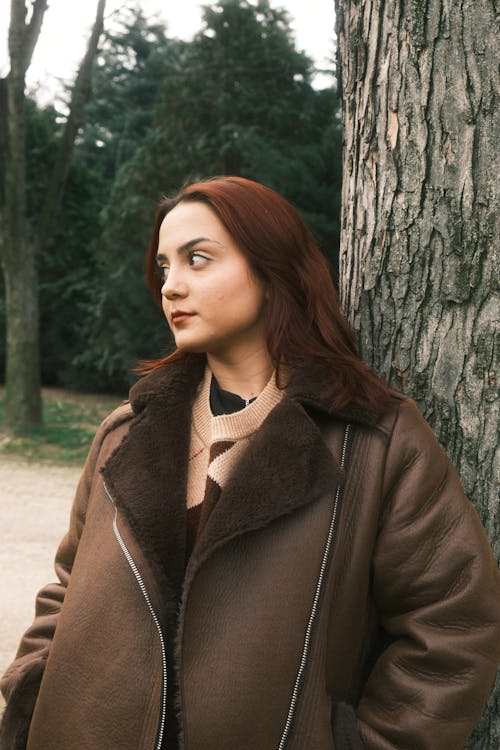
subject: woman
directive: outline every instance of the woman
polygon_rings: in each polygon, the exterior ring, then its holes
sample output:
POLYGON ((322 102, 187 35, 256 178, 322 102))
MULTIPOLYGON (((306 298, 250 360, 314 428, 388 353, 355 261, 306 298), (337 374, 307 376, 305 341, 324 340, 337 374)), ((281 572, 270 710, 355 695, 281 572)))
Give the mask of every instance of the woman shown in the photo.
POLYGON ((36 617, 1 685, 7 698, 1 748, 37 750, 172 750, 339 750, 460 749, 484 707, 500 653, 500 586, 497 568, 476 513, 464 496, 456 473, 412 401, 389 389, 358 359, 351 331, 341 315, 325 261, 296 211, 278 193, 243 178, 221 177, 192 185, 160 205, 149 249, 148 278, 154 297, 159 298, 177 346, 174 355, 154 364, 131 390, 130 399, 104 422, 96 437, 77 490, 69 530, 58 551, 55 565, 59 580, 38 593, 36 617))

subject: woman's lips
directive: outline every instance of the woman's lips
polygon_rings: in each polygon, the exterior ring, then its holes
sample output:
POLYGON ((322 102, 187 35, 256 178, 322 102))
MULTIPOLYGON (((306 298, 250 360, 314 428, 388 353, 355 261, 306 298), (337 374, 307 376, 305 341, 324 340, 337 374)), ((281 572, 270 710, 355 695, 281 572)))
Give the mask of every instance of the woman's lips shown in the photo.
POLYGON ((171 315, 172 324, 176 325, 180 324, 186 321, 195 314, 193 313, 189 313, 182 311, 174 311, 171 315))

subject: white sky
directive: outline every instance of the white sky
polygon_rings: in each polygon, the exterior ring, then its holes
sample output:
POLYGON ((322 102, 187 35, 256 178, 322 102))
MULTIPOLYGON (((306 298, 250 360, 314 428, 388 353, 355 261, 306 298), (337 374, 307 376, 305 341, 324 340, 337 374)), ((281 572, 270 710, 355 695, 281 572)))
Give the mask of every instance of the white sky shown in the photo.
MULTIPOLYGON (((71 81, 84 51, 97 6, 97 0, 49 0, 49 7, 45 14, 43 26, 27 77, 27 83, 30 90, 36 90, 38 100, 51 101, 57 88, 56 78, 71 81)), ((334 19, 334 0, 271 0, 271 7, 286 7, 293 19, 293 28, 299 49, 304 50, 315 62, 319 68, 332 68, 332 63, 327 59, 333 57, 334 19)), ((143 9, 151 16, 157 14, 166 22, 168 33, 173 36, 188 40, 198 31, 201 25, 201 6, 211 4, 200 0, 142 0, 143 9)), ((10 4, 7 0, 0 0, 0 75, 4 75, 8 69, 7 38, 10 4)), ((107 18, 124 3, 120 0, 107 0, 106 9, 107 18)), ((316 76, 315 85, 320 87, 331 85, 332 77, 316 76)))

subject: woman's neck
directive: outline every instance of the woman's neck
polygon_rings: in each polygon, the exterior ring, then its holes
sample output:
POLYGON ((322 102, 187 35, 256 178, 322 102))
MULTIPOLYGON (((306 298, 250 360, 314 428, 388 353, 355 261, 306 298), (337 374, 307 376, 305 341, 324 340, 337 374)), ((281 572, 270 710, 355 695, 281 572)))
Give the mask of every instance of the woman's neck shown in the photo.
POLYGON ((269 381, 274 368, 267 350, 260 350, 245 357, 231 361, 222 360, 207 353, 208 365, 221 389, 234 393, 245 399, 249 399, 257 396, 262 392, 269 381))

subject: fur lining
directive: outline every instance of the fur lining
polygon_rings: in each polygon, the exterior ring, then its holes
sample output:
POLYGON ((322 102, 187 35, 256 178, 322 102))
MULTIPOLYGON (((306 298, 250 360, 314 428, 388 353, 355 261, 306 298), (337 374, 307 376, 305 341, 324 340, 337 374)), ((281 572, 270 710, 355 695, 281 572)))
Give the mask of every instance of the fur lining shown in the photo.
MULTIPOLYGON (((119 510, 126 518, 139 545, 151 564, 160 589, 166 593, 167 602, 179 602, 184 577, 186 512, 185 504, 192 404, 196 391, 198 377, 196 372, 177 367, 175 362, 167 379, 156 370, 131 389, 131 404, 136 414, 125 437, 108 459, 102 470, 106 484, 119 510)), ((164 624, 176 613, 171 610, 159 614, 164 624)))
POLYGON ((22 676, 10 695, 0 723, 0 750, 25 750, 27 743, 30 726, 45 666, 47 660, 43 659, 31 665, 29 670, 22 676))

